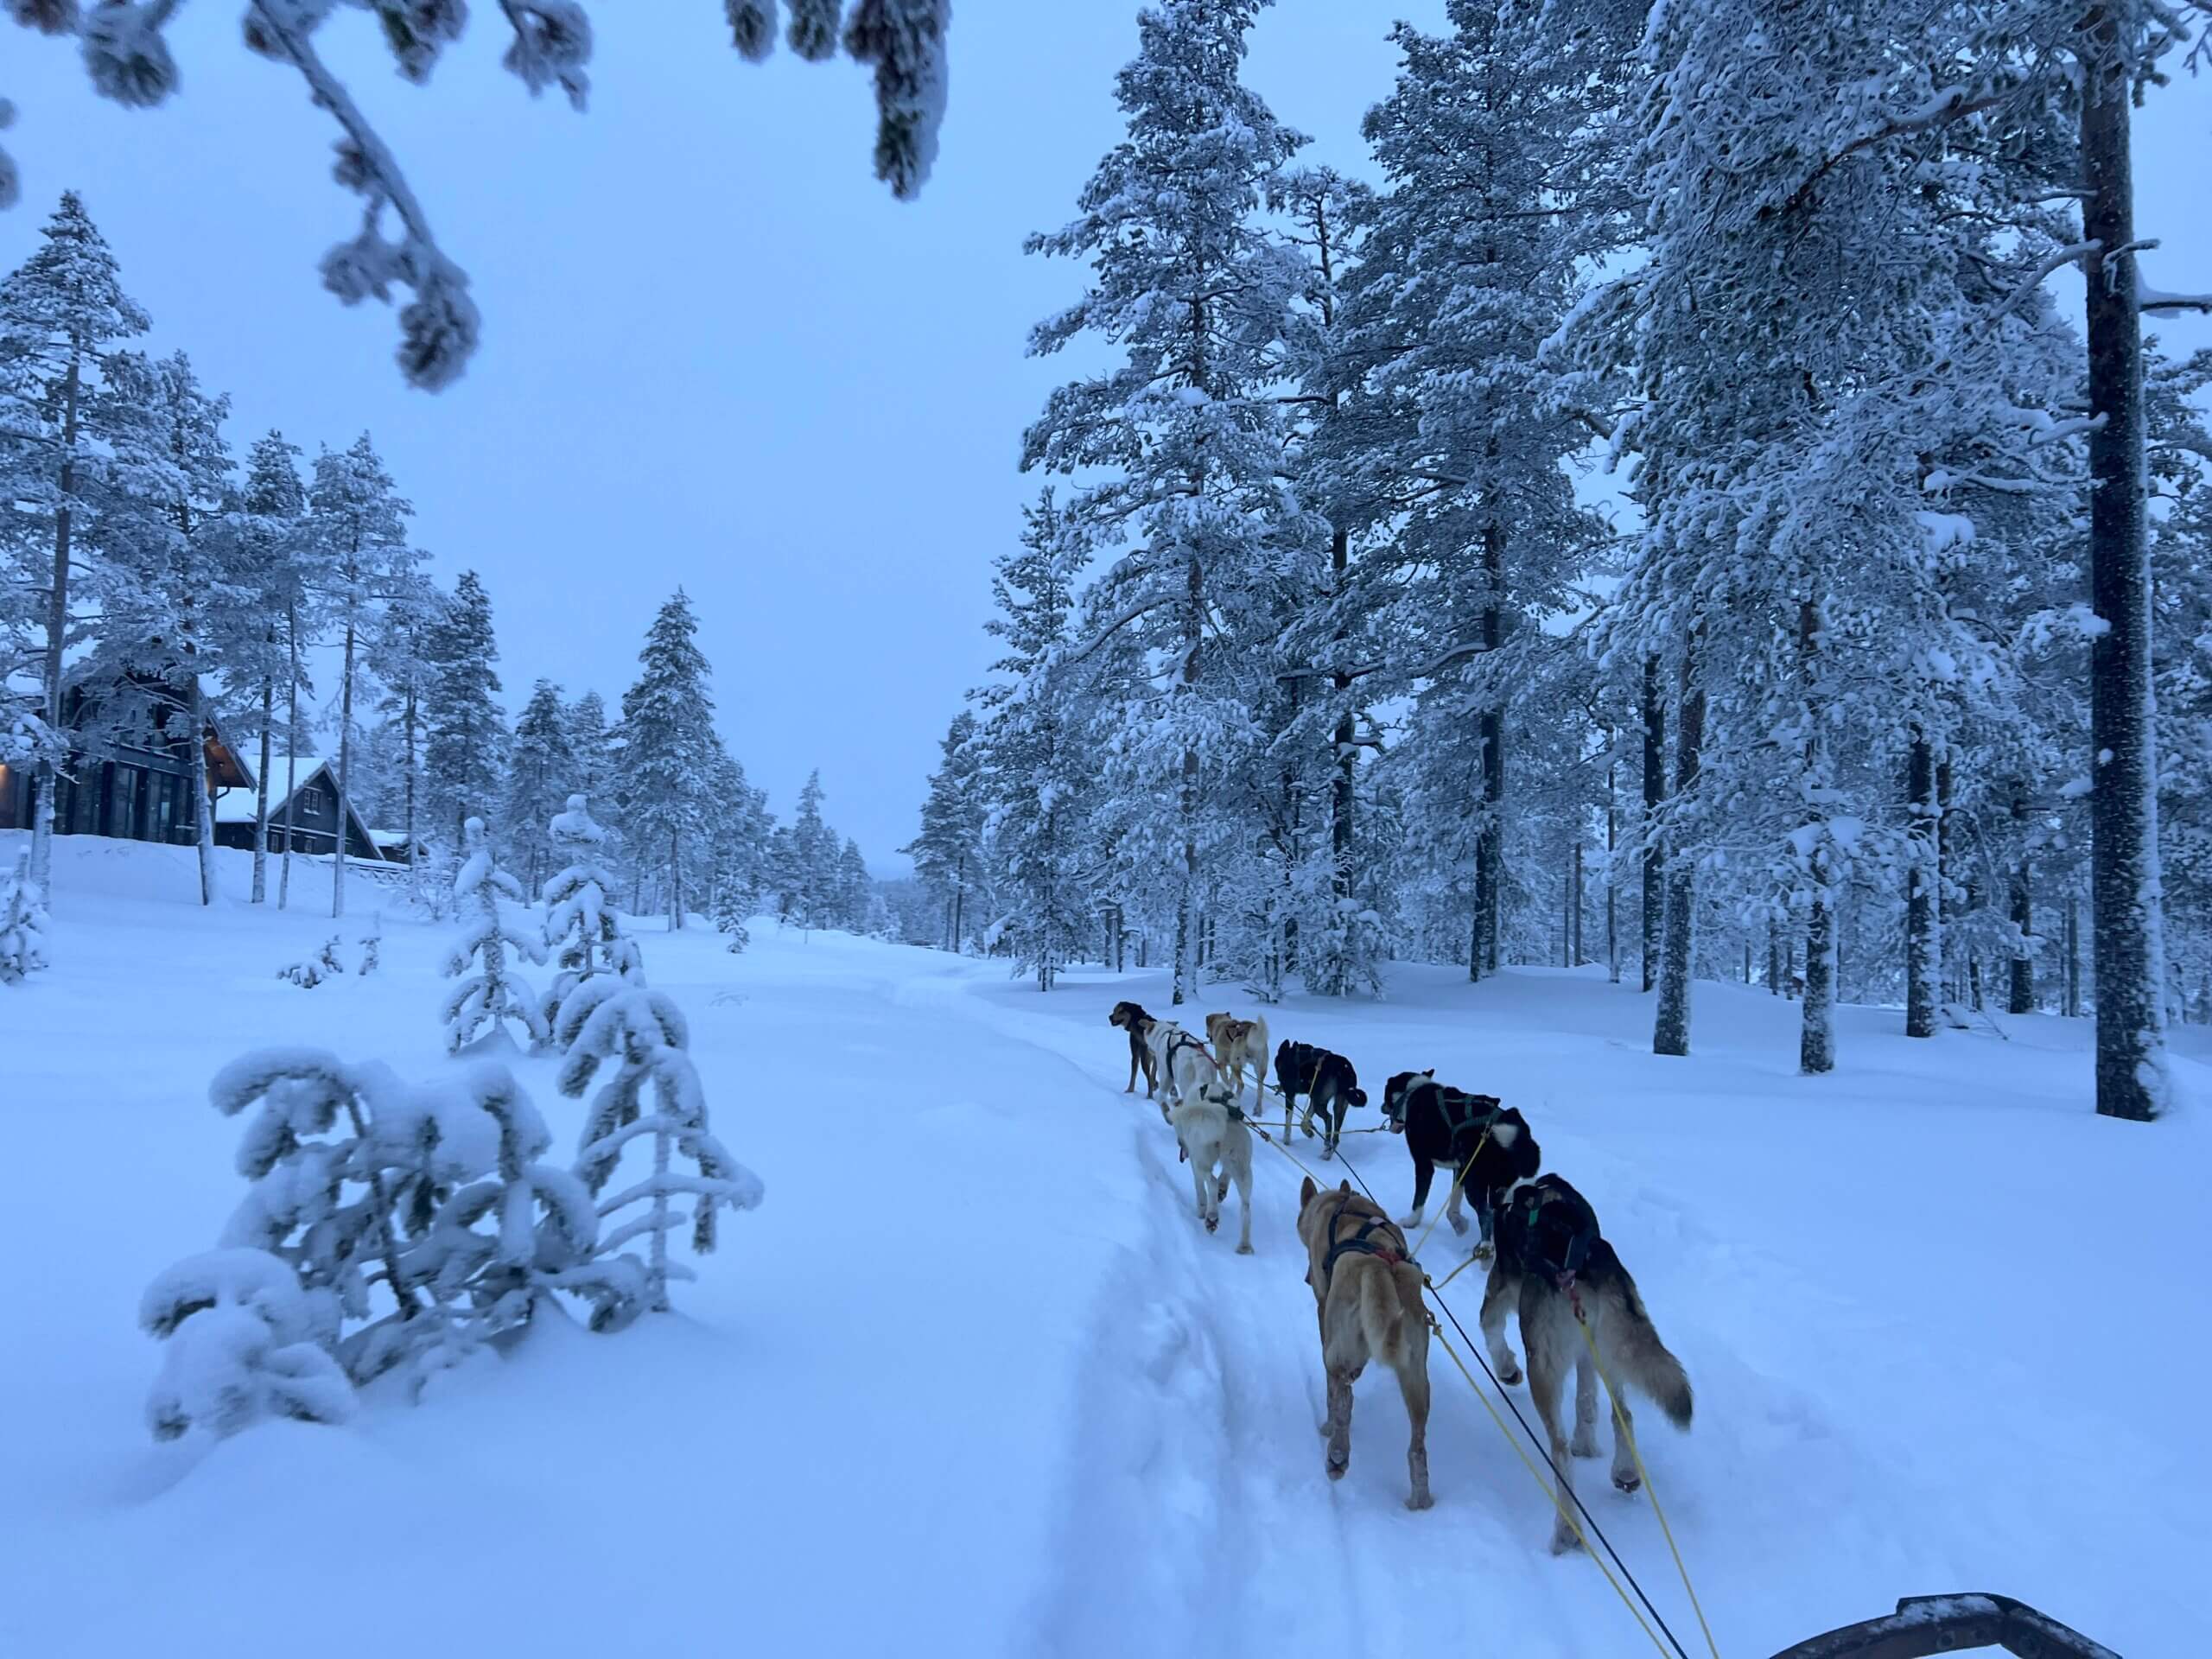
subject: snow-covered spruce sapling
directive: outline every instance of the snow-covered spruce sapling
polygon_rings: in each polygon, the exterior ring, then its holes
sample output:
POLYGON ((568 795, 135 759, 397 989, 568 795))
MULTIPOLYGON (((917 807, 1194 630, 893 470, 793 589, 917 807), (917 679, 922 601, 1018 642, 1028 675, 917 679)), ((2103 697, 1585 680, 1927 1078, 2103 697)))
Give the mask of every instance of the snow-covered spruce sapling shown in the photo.
POLYGON ((448 1069, 422 1085, 406 1085, 381 1064, 349 1065, 321 1049, 283 1048, 251 1052, 222 1069, 211 1085, 210 1100, 225 1116, 252 1115, 236 1162, 251 1185, 218 1239, 221 1249, 265 1251, 295 1276, 309 1333, 358 1385, 405 1367, 414 1384, 527 1321, 543 1292, 564 1290, 588 1302, 593 1330, 620 1329, 644 1306, 643 1266, 632 1257, 597 1261, 597 1218, 588 1193, 573 1173, 534 1161, 551 1143, 543 1122, 506 1069, 492 1062, 448 1069))
POLYGON ((471 817, 464 825, 466 857, 453 887, 465 924, 444 966, 445 976, 459 982, 446 997, 442 1012, 449 1052, 458 1052, 489 1027, 497 1031, 503 1020, 512 1020, 522 1025, 535 1046, 545 1042, 549 1030, 532 992, 508 964, 509 950, 533 963, 543 963, 546 952, 541 940, 502 918, 500 898, 522 902, 521 887, 498 866, 482 819, 471 817))
POLYGON ((579 988, 563 1006, 557 1036, 565 1052, 556 1083, 563 1095, 582 1097, 603 1061, 615 1061, 617 1071, 594 1094, 580 1141, 576 1173, 595 1196, 604 1191, 631 1141, 651 1136, 653 1158, 652 1173, 597 1204, 602 1221, 632 1205, 645 1205, 645 1212, 618 1224, 599 1241, 599 1253, 607 1255, 641 1235, 648 1239, 647 1292, 654 1311, 668 1310, 667 1280, 695 1275, 667 1260, 667 1233, 683 1222, 673 1208, 677 1200, 691 1199, 692 1249, 702 1255, 715 1248, 717 1209, 752 1210, 765 1194, 760 1178, 732 1158, 709 1132, 703 1088, 688 1052, 688 1029, 680 1012, 666 995, 602 976, 579 988), (696 1166, 696 1174, 678 1173, 671 1166, 678 1154, 696 1166), (649 1084, 653 1094, 650 1112, 644 1096, 649 1084))
POLYGON ((351 1381, 319 1338, 318 1321, 292 1266, 267 1250, 226 1247, 188 1258, 160 1274, 141 1299, 140 1325, 165 1344, 162 1370, 148 1397, 146 1415, 156 1439, 174 1440, 196 1426, 223 1438, 270 1416, 320 1423, 341 1423, 352 1415, 357 1402, 351 1381))
POLYGON ((635 987, 644 985, 641 957, 636 943, 623 934, 611 896, 616 881, 602 865, 600 850, 608 832, 589 815, 584 794, 569 795, 565 810, 550 819, 547 833, 555 856, 563 865, 544 884, 543 941, 558 969, 540 1010, 549 1030, 556 1024, 562 1002, 578 984, 600 974, 611 974, 635 987))
POLYGON ((30 875, 30 854, 27 851, 19 855, 12 873, 0 885, 0 984, 10 985, 21 982, 29 974, 48 965, 44 950, 48 920, 42 892, 30 875))
POLYGON ((360 941, 362 952, 357 972, 364 977, 378 971, 380 964, 381 914, 379 911, 373 918, 372 929, 360 941))
POLYGON ((313 988, 327 978, 342 977, 345 970, 337 953, 340 939, 337 935, 327 940, 316 956, 297 961, 279 970, 276 976, 303 988, 313 988))

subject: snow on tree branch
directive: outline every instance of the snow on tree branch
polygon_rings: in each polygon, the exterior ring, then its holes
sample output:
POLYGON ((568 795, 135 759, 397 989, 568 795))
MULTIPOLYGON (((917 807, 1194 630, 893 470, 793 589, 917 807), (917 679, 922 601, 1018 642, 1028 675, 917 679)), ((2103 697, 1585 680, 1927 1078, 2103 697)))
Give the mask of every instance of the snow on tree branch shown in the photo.
MULTIPOLYGON (((480 321, 464 270, 446 253, 397 162, 314 46, 314 34, 340 5, 372 12, 404 78, 425 84, 444 48, 461 37, 468 15, 463 0, 249 0, 242 33, 249 50, 296 68, 315 103, 341 128, 334 177, 364 200, 361 230, 326 253, 321 265, 324 285, 348 306, 372 296, 391 303, 395 284, 413 296, 400 309, 401 341, 396 356, 408 385, 439 391, 461 377, 480 341, 480 321)), ((874 68, 879 120, 874 171, 902 201, 918 196, 935 159, 946 99, 950 0, 860 0, 846 17, 840 0, 790 0, 789 44, 802 60, 818 62, 833 55, 841 33, 849 55, 874 68)), ((109 0, 89 7, 73 0, 6 0, 12 21, 49 35, 75 35, 93 88, 127 108, 150 109, 165 102, 181 83, 164 33, 179 0, 109 0)), ((499 0, 513 37, 501 61, 534 95, 556 86, 579 111, 587 105, 594 33, 579 0, 499 0)), ((772 50, 778 8, 774 0, 724 0, 735 48, 755 62, 772 50)), ((12 157, 0 149, 0 211, 16 204, 21 181, 12 157)), ((10 124, 14 107, 0 98, 0 130, 10 124)))

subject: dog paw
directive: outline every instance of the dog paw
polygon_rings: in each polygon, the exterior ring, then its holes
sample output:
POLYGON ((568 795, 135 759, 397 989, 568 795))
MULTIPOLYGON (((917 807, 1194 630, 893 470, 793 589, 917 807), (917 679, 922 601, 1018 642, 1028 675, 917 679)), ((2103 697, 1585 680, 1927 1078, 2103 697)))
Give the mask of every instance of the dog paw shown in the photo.
POLYGON ((1406 1507, 1408 1510, 1418 1512, 1430 1509, 1433 1504, 1433 1495, 1425 1491, 1414 1492, 1407 1501, 1406 1507))
POLYGON ((1563 1524, 1554 1529, 1550 1542, 1550 1551, 1554 1556, 1564 1555, 1580 1548, 1580 1541, 1573 1530, 1563 1524))
POLYGON ((1599 1456, 1599 1448, 1594 1433, 1586 1434, 1578 1433, 1570 1444, 1571 1455, 1580 1458, 1589 1459, 1599 1456))
POLYGON ((1472 1252, 1471 1259, 1479 1262, 1488 1262, 1494 1260, 1496 1253, 1494 1245, 1488 1243, 1478 1243, 1472 1252))
POLYGON ((1249 1255, 1255 1254, 1253 1246, 1247 1242, 1238 1246, 1236 1253, 1239 1255, 1249 1255))
POLYGON ((1217 1201, 1225 1199, 1229 1191, 1230 1182, 1226 1175, 1217 1179, 1217 1201))
POLYGON ((1320 1153, 1321 1159, 1325 1161, 1331 1160, 1335 1156, 1336 1147, 1333 1143, 1325 1142, 1320 1153))
POLYGON ((1632 1495, 1639 1491, 1642 1483, 1640 1476, 1632 1471, 1616 1471, 1611 1478, 1615 1487, 1624 1494, 1632 1495))
POLYGON ((1402 1230, 1408 1230, 1418 1229, 1421 1224, 1421 1212, 1418 1211, 1401 1219, 1395 1224, 1402 1230))
POLYGON ((1332 1455, 1326 1459, 1325 1465, 1328 1478, 1333 1481, 1342 1479, 1348 1470, 1348 1457, 1340 1461, 1335 1456, 1332 1455))
POLYGON ((1495 1366, 1499 1382, 1502 1386, 1510 1387, 1518 1386, 1523 1381, 1522 1373, 1517 1363, 1510 1362, 1495 1366))
POLYGON ((1218 1217, 1207 1217, 1205 1221, 1205 1230, 1210 1235, 1217 1233, 1219 1224, 1218 1217))
POLYGON ((1463 1215, 1452 1213, 1446 1216, 1455 1235, 1464 1236, 1468 1230, 1470 1224, 1463 1215))

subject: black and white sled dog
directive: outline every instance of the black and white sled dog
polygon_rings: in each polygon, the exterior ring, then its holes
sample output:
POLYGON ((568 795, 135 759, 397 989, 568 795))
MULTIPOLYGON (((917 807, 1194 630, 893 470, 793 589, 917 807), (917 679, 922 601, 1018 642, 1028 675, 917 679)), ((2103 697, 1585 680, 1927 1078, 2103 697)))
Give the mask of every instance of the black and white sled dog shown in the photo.
POLYGON ((1456 1179, 1445 1213, 1455 1233, 1464 1235, 1468 1225, 1461 1211, 1463 1198, 1476 1204, 1482 1247, 1492 1244, 1495 1203, 1514 1182, 1535 1177, 1541 1166, 1541 1150, 1520 1110, 1503 1108, 1497 1097, 1472 1094, 1435 1082, 1433 1070, 1393 1075, 1386 1086, 1382 1108, 1389 1128, 1404 1135, 1416 1174, 1412 1213, 1399 1224, 1409 1230, 1420 1227, 1437 1164, 1444 1164, 1456 1179))
POLYGON ((1352 1064, 1342 1055, 1311 1045, 1285 1040, 1277 1049, 1274 1058, 1276 1085, 1285 1098, 1285 1138, 1290 1138, 1292 1115, 1299 1095, 1307 1097, 1301 1124, 1309 1139, 1314 1135, 1313 1118, 1319 1112, 1324 1123, 1322 1157, 1329 1160, 1338 1149, 1347 1109, 1367 1105, 1368 1096, 1358 1085, 1352 1064))
POLYGON ((1592 1365, 1593 1349, 1620 1414, 1615 1422, 1611 1479, 1619 1491, 1633 1493, 1641 1484, 1630 1441, 1633 1418, 1624 1393, 1630 1386, 1652 1399, 1677 1428, 1688 1428, 1693 1409, 1692 1387, 1681 1363, 1666 1347, 1649 1317, 1632 1277, 1600 1233, 1594 1211, 1578 1192, 1555 1173, 1516 1184, 1502 1198, 1497 1219, 1497 1247, 1479 1319, 1498 1380, 1510 1387, 1522 1374, 1503 1333, 1508 1311, 1516 1309, 1527 1355, 1529 1391, 1546 1428, 1563 1500, 1550 1542, 1554 1554, 1573 1548, 1580 1539, 1567 1519, 1574 1458, 1597 1456, 1596 1419, 1601 1408, 1600 1380, 1592 1365), (1560 1412, 1564 1380, 1570 1367, 1577 1375, 1575 1426, 1571 1442, 1563 1433, 1560 1412))

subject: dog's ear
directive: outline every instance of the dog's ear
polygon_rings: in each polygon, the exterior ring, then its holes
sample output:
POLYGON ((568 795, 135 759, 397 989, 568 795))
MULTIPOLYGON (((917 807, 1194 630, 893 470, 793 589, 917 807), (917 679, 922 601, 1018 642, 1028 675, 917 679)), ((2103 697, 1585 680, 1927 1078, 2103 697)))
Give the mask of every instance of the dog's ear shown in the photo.
POLYGON ((1301 1210, 1313 1198, 1318 1190, 1312 1178, 1309 1174, 1302 1179, 1300 1201, 1301 1210))
POLYGON ((1425 1070, 1421 1074, 1425 1077, 1433 1079, 1436 1071, 1432 1067, 1425 1070))
POLYGON ((1340 1195, 1349 1195, 1351 1192, 1351 1186, 1348 1179, 1340 1182, 1339 1190, 1340 1195))

